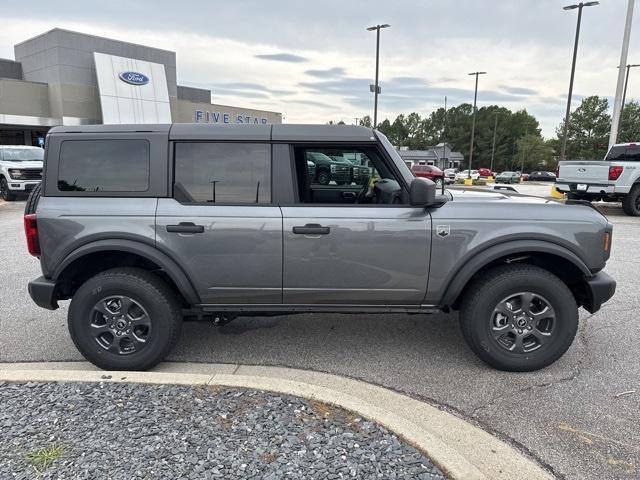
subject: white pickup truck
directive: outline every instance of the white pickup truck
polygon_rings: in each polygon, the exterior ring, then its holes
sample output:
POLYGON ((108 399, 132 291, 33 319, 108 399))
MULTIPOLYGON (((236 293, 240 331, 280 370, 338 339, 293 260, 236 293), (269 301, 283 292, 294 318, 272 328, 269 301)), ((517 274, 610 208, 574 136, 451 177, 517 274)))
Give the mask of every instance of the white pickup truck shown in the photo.
POLYGON ((625 213, 632 216, 640 216, 640 143, 625 143, 613 145, 603 161, 592 161, 572 160, 559 162, 556 184, 558 191, 566 193, 569 199, 573 199, 593 201, 598 200, 616 202, 622 202, 622 206, 625 213))

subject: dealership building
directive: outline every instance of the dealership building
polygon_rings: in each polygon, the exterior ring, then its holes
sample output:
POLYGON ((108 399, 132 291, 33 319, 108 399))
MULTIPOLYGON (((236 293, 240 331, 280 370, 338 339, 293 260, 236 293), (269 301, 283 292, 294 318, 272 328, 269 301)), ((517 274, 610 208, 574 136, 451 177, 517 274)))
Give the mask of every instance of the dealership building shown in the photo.
POLYGON ((211 104, 211 90, 177 85, 176 52, 56 28, 14 46, 15 60, 0 59, 0 144, 41 145, 49 128, 58 125, 72 125, 134 123, 242 123, 261 124, 282 122, 282 113, 239 107, 211 104))

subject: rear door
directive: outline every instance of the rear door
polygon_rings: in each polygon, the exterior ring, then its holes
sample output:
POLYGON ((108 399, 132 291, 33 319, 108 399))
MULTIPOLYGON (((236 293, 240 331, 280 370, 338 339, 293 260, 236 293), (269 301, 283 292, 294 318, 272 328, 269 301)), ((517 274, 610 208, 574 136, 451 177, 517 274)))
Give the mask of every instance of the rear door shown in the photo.
POLYGON ((427 210, 405 204, 401 180, 384 161, 381 152, 374 146, 327 144, 319 146, 297 144, 293 148, 298 182, 299 196, 297 204, 282 205, 284 250, 283 273, 283 300, 285 304, 366 305, 419 305, 424 298, 427 285, 431 237, 431 217, 427 210), (328 185, 320 185, 309 181, 304 158, 307 151, 320 151, 333 157, 347 157, 356 153, 367 156, 371 177, 359 184, 339 185, 334 182, 328 185))
POLYGON ((266 141, 206 141, 195 139, 173 141, 174 170, 173 197, 159 199, 157 211, 156 238, 158 248, 171 253, 185 270, 205 304, 273 304, 282 302, 282 215, 279 207, 272 202, 271 145, 266 141))

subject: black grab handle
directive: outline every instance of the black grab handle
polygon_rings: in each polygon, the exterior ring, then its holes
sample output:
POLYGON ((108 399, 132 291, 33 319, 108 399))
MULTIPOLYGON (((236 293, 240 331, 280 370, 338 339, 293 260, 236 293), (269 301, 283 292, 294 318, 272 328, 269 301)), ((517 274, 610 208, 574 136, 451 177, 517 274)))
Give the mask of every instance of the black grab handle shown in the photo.
POLYGON ((176 233, 204 233, 204 225, 197 225, 192 222, 182 222, 177 225, 167 225, 166 228, 167 232, 176 233))
POLYGON ((303 226, 293 226, 293 234, 314 235, 326 235, 330 233, 330 227, 322 226, 318 224, 307 224, 303 226))

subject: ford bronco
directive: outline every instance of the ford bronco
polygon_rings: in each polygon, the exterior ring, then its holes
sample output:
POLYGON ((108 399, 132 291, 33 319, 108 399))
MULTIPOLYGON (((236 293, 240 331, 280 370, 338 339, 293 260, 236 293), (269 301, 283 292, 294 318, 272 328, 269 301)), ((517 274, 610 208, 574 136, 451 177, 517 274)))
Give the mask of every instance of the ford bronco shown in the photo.
POLYGON ((503 370, 526 371, 543 368, 558 359, 570 346, 577 330, 579 307, 595 313, 614 293, 616 282, 603 271, 611 249, 612 224, 588 203, 555 201, 468 190, 447 191, 427 179, 414 177, 384 134, 364 127, 337 125, 236 125, 175 124, 171 125, 110 125, 51 128, 46 143, 44 182, 29 196, 24 219, 28 250, 39 259, 43 275, 29 283, 30 296, 41 308, 56 309, 61 301, 70 299, 67 324, 75 345, 87 360, 104 369, 148 369, 162 360, 177 340, 183 319, 200 319, 223 323, 235 317, 317 312, 334 313, 426 313, 458 311, 463 337, 474 352, 489 365, 503 370), (308 153, 321 151, 330 158, 360 154, 370 162, 372 181, 349 185, 327 184, 308 174, 308 153))

